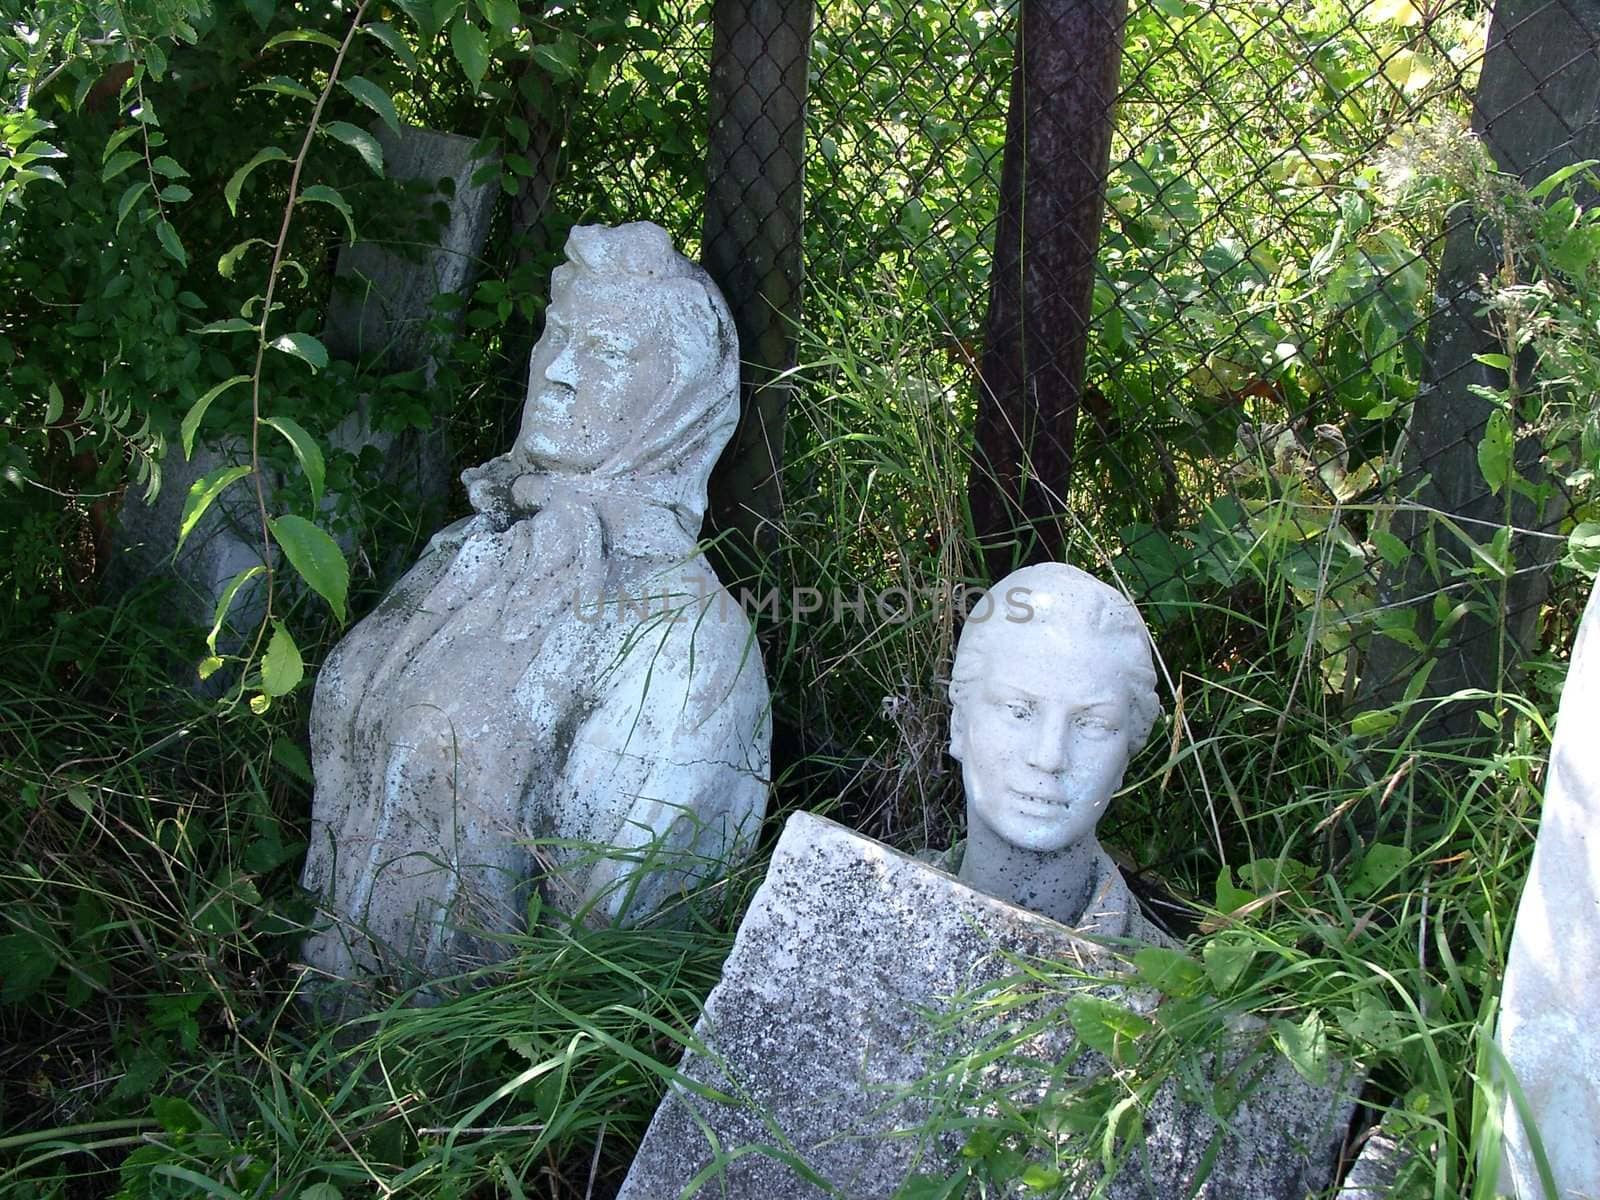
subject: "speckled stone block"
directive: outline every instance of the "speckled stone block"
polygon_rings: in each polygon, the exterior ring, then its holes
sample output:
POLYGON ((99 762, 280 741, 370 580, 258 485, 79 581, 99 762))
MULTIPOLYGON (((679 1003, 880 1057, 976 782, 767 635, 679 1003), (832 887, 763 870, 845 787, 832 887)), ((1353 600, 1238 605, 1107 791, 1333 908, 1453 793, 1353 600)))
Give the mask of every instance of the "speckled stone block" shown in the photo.
MULTIPOLYGON (((1105 1058, 1078 1045, 1070 1024, 1058 1016, 1063 992, 1044 988, 1026 1005, 994 1011, 972 1003, 989 986, 1017 975, 1021 961, 1069 964, 1083 975, 1082 992, 1149 1014, 1162 998, 1116 982, 1125 965, 1108 949, 1086 942, 1062 925, 968 888, 953 877, 829 821, 802 812, 791 817, 695 1034, 707 1053, 689 1052, 679 1068, 697 1087, 674 1085, 654 1117, 622 1191, 620 1200, 663 1200, 677 1195, 714 1161, 712 1138, 733 1161, 707 1176, 695 1194, 783 1200, 824 1196, 889 1197, 912 1174, 946 1175, 958 1168, 963 1132, 941 1132, 982 1106, 971 1097, 1003 1091, 1012 1103, 1035 1106, 1051 1088, 1111 1070, 1105 1058), (808 1180, 779 1156, 804 1164, 830 1187, 808 1180)), ((1215 1047, 1161 1085, 1143 1114, 1144 1136, 1110 1184, 1108 1195, 1124 1200, 1194 1195, 1209 1200, 1295 1200, 1332 1185, 1358 1079, 1339 1067, 1324 1088, 1310 1085, 1274 1050, 1259 1022, 1240 1018, 1215 1047), (1221 1126, 1218 1097, 1242 1096, 1221 1126)), ((1100 1177, 1097 1162, 1069 1160, 1068 1195, 1086 1194, 1100 1177)))

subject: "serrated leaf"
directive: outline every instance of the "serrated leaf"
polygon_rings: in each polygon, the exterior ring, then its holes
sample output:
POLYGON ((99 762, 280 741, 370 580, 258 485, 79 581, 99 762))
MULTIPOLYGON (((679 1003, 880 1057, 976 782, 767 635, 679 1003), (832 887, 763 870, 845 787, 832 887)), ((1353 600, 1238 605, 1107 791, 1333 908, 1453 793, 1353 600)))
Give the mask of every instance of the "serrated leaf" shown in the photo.
POLYGON ((219 597, 215 607, 213 624, 207 636, 207 645, 214 655, 216 651, 216 642, 228 613, 236 596, 243 586, 255 577, 264 573, 264 566, 257 565, 239 572, 232 578, 219 597))
POLYGON ((1323 1086, 1327 1081, 1328 1051, 1325 1026, 1319 1011, 1314 1011, 1298 1024, 1285 1019, 1275 1019, 1272 1023, 1274 1039, 1300 1075, 1315 1086, 1323 1086))
POLYGON ((50 143, 40 140, 29 143, 22 152, 31 159, 62 159, 67 157, 66 153, 50 143))
POLYGON ((531 56, 540 66, 558 80, 567 80, 576 75, 578 67, 577 53, 573 47, 565 43, 535 44, 531 50, 531 56))
POLYGON ((335 208, 344 218, 351 241, 356 241, 357 233, 351 208, 338 191, 330 186, 319 184, 304 187, 300 195, 300 201, 322 203, 335 208))
POLYGON ((359 101, 376 113, 393 132, 400 133, 400 122, 392 100, 387 91, 362 76, 354 76, 340 81, 342 86, 359 101))
POLYGON ((241 189, 252 172, 263 163, 274 161, 287 161, 289 157, 286 152, 277 147, 267 147, 260 150, 231 176, 224 189, 224 194, 231 214, 236 215, 241 189))
POLYGON ((324 132, 354 149, 376 175, 383 176, 383 154, 381 144, 369 132, 347 122, 333 121, 322 127, 324 132))
POLYGON ((240 374, 232 377, 214 386, 201 396, 190 408, 181 421, 180 430, 181 442, 186 460, 192 459, 195 434, 211 403, 226 390, 242 382, 248 381, 252 376, 240 374))
POLYGON ((217 265, 218 272, 222 277, 231 279, 241 257, 252 245, 261 245, 270 247, 271 243, 261 238, 249 238, 234 245, 219 258, 217 265))
POLYGON ((282 335, 269 344, 272 348, 301 359, 309 364, 314 371, 319 371, 328 365, 329 357, 326 347, 319 339, 309 334, 298 332, 290 332, 282 335))
POLYGON ((302 656, 292 636, 281 621, 275 621, 273 633, 262 659, 261 668, 262 690, 270 696, 280 697, 289 693, 300 683, 304 676, 304 668, 302 656))
POLYGON ((212 504, 225 489, 235 482, 251 473, 249 465, 222 466, 197 480, 190 488, 185 500, 181 516, 178 541, 174 551, 174 558, 180 552, 187 538, 212 504))
POLYGON ((163 219, 157 222, 156 229, 158 239, 166 253, 179 263, 180 267, 187 268, 187 255, 180 238, 171 223, 163 219))
POLYGON ((409 70, 414 71, 418 70, 419 65, 414 52, 401 34, 386 22, 372 22, 362 26, 362 31, 380 42, 409 70))
POLYGON ((192 190, 182 184, 171 184, 161 189, 158 194, 160 199, 169 203, 183 203, 193 198, 192 190))
POLYGON ((450 37, 452 52, 475 89, 481 86, 488 69, 490 52, 487 40, 483 32, 465 18, 457 18, 452 25, 450 37))
POLYGON ((152 171, 165 177, 174 179, 187 177, 189 172, 168 155, 162 155, 155 158, 150 165, 152 171))
POLYGON ((309 482, 313 504, 319 504, 323 493, 325 474, 325 466, 323 454, 315 439, 298 423, 286 417, 269 416, 262 419, 263 423, 277 430, 289 441, 309 482))
POLYGON ((194 1133, 208 1127, 208 1123, 191 1103, 179 1097, 155 1097, 151 1105, 153 1115, 167 1133, 172 1134, 194 1133))
POLYGON ((128 169, 140 160, 141 156, 134 151, 124 150, 118 152, 106 161, 102 169, 102 181, 109 181, 128 169))
POLYGON ((144 64, 150 75, 155 81, 160 82, 166 73, 168 62, 167 55, 157 39, 153 39, 145 43, 144 50, 144 64))
POLYGON ((337 51, 340 43, 330 35, 317 31, 297 29, 282 32, 269 39, 263 46, 263 52, 284 44, 295 43, 307 43, 314 44, 337 51))
POLYGON ((341 621, 345 620, 349 575, 348 565, 334 540, 324 531, 306 519, 290 514, 269 521, 269 528, 292 566, 311 588, 324 598, 341 621))
POLYGON ((122 144, 141 131, 138 125, 130 125, 116 131, 108 137, 102 156, 102 163, 105 164, 122 144))

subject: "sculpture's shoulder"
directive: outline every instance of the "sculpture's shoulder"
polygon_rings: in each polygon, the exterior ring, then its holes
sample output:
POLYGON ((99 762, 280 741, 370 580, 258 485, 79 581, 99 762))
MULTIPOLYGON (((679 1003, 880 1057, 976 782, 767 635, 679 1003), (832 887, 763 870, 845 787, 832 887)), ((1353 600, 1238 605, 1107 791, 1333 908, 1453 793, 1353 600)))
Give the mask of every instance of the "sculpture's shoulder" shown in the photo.
POLYGON ((616 597, 613 628, 621 653, 638 669, 663 670, 702 682, 725 677, 731 687, 768 694, 760 650, 747 614, 720 582, 702 555, 689 560, 651 569, 621 587, 616 597))

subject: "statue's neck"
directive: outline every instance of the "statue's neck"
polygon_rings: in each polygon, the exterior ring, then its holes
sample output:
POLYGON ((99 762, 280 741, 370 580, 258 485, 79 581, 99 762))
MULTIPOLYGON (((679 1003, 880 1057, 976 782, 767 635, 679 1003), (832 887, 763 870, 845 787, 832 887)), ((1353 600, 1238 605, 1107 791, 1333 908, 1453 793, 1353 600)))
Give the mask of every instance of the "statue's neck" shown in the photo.
POLYGON ((959 872, 960 879, 976 890, 1010 902, 1072 927, 1081 923, 1086 909, 1103 882, 1103 865, 1107 856, 1093 836, 1054 853, 1040 853, 1013 846, 972 813, 969 806, 968 835, 959 872))

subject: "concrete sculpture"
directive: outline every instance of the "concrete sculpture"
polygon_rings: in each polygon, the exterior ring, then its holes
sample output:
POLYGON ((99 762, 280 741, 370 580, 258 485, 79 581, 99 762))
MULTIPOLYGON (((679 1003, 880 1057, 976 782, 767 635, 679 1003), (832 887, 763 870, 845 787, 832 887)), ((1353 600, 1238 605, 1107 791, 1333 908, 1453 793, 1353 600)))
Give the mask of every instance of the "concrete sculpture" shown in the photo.
POLYGON ((1541 1140, 1556 1188, 1552 1200, 1600 1196, 1600 1030, 1594 1017, 1600 1006, 1600 754, 1593 739, 1600 728, 1600 590, 1594 590, 1580 622, 1557 715, 1540 825, 1529 875, 1519 905, 1506 968, 1497 1038, 1507 1066, 1526 1101, 1530 1123, 1524 1124, 1515 1098, 1507 1097, 1500 1191, 1522 1200, 1545 1199, 1532 1137, 1541 1140))
POLYGON ((702 270, 677 254, 658 226, 576 227, 553 278, 545 331, 533 353, 523 425, 511 451, 462 474, 474 514, 437 534, 421 560, 331 654, 318 680, 311 723, 316 793, 304 886, 321 897, 329 924, 307 940, 303 956, 313 968, 337 977, 403 963, 433 977, 496 956, 495 937, 522 926, 536 881, 563 910, 614 921, 636 921, 744 852, 765 812, 770 734, 767 687, 748 623, 696 548, 709 473, 738 416, 738 348, 725 301, 702 270))
POLYGON ((951 755, 962 763, 969 831, 959 865, 959 878, 969 886, 1057 920, 1086 934, 1163 941, 1143 917, 1117 868, 1095 837, 1095 830, 1134 753, 1143 746, 1160 711, 1149 633, 1133 605, 1114 589, 1072 565, 1046 562, 1013 572, 991 589, 995 602, 975 611, 963 629, 951 673, 951 755))

